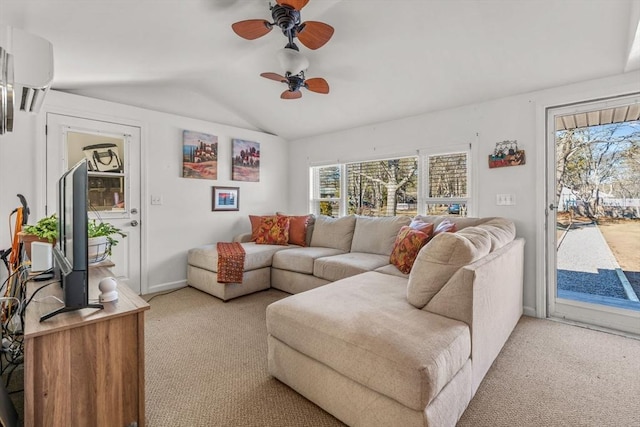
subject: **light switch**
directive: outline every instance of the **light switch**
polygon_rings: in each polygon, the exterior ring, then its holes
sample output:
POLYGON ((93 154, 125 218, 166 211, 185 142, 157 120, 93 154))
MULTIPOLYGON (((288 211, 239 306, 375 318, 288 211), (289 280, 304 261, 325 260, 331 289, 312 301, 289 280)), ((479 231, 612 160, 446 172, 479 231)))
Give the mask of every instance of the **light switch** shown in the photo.
POLYGON ((163 199, 162 195, 152 195, 151 198, 151 205, 162 205, 163 203, 163 199))
POLYGON ((515 195, 513 194, 497 194, 496 197, 496 205, 504 206, 511 205, 515 205, 516 203, 515 195))

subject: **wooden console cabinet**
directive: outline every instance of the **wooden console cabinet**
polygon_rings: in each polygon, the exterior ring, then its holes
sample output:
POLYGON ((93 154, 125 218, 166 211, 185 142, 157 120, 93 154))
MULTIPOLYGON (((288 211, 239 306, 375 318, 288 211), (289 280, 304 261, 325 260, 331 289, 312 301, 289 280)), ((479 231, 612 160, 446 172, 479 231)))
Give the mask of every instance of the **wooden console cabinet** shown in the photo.
MULTIPOLYGON (((27 308, 25 315, 24 333, 24 423, 25 427, 76 426, 80 427, 93 426, 134 426, 145 427, 144 360, 144 312, 150 306, 123 283, 118 283, 118 301, 103 303, 105 309, 84 309, 57 315, 43 322, 39 322, 40 316, 49 312, 62 304, 46 295, 61 295, 61 288, 56 282, 41 290, 27 308)), ((104 267, 90 268, 90 302, 97 302, 99 292, 97 288, 100 279, 112 274, 104 267)), ((27 292, 28 296, 43 284, 29 281, 27 292)))

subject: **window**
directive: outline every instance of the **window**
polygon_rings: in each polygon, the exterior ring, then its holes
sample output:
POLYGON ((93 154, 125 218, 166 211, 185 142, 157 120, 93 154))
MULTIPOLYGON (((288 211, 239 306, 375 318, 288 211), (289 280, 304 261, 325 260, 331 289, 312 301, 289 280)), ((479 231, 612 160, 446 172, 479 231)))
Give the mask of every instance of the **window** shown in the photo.
POLYGON ((375 161, 352 163, 346 164, 347 190, 348 199, 347 208, 347 214, 356 214, 370 216, 394 216, 398 214, 413 215, 417 214, 417 181, 418 157, 409 157, 375 161))
POLYGON ((341 215, 341 197, 342 169, 342 165, 331 165, 311 168, 312 178, 312 186, 311 211, 316 214, 336 217, 341 215))
POLYGON ((335 165, 311 167, 311 211, 316 214, 335 216, 354 214, 369 216, 388 216, 403 215, 412 216, 418 214, 466 216, 471 198, 469 188, 469 151, 438 154, 429 154, 380 160, 348 163, 335 165), (419 185, 426 190, 419 191, 419 185))
POLYGON ((466 216, 469 202, 469 168, 467 152, 460 152, 425 156, 425 187, 427 191, 425 198, 427 215, 445 215, 466 216))

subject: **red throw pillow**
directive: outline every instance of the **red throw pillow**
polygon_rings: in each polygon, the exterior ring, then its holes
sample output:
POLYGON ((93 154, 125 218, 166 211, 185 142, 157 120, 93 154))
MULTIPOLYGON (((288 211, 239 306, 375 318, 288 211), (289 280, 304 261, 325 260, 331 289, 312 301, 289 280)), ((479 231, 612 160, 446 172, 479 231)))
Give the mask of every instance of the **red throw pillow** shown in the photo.
POLYGON ((396 266, 402 273, 409 274, 416 258, 420 250, 429 240, 431 236, 425 232, 417 230, 409 226, 402 226, 396 238, 392 252, 390 256, 390 263, 396 266))
POLYGON ((254 243, 258 235, 260 225, 262 218, 264 218, 268 216, 263 216, 249 215, 249 217, 251 225, 251 237, 250 241, 254 243))
POLYGON ((276 214, 279 216, 284 216, 288 217, 290 222, 289 227, 289 238, 288 243, 297 245, 302 246, 306 246, 306 238, 307 228, 310 217, 309 215, 299 216, 289 216, 279 213, 276 214))
POLYGON ((265 216, 267 217, 262 217, 256 238, 255 243, 260 244, 288 245, 289 231, 290 224, 289 217, 283 216, 265 216))

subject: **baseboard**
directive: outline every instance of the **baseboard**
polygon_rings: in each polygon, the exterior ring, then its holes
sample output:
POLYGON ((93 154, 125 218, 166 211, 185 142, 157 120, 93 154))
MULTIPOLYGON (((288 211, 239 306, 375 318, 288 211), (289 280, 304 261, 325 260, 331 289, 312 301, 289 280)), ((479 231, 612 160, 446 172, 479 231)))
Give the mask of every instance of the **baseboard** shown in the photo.
POLYGON ((147 294, 151 294, 155 293, 168 291, 176 289, 187 286, 187 279, 178 281, 159 284, 149 287, 147 294))
POLYGON ((535 308, 524 306, 523 309, 523 314, 530 317, 537 317, 536 311, 535 308))

